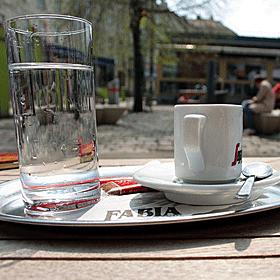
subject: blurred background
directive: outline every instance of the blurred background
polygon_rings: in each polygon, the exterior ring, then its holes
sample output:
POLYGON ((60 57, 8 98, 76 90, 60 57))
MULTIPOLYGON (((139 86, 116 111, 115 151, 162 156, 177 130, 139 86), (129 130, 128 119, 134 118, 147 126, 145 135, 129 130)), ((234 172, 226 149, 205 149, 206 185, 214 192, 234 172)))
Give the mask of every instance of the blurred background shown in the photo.
MULTIPOLYGON (((280 7, 280 2, 276 0, 233 0, 161 0, 85 0, 81 1, 69 0, 1 0, 0 5, 0 135, 2 140, 0 152, 16 150, 9 93, 8 74, 5 45, 4 22, 8 18, 23 14, 44 13, 66 14, 85 18, 93 22, 94 42, 93 41, 94 57, 92 62, 95 70, 96 99, 98 130, 98 140, 100 156, 105 158, 134 157, 173 157, 173 106, 178 103, 183 93, 187 95, 186 103, 224 103, 239 104, 257 93, 252 80, 256 74, 264 75, 273 86, 280 81, 280 32, 277 26, 278 11, 280 7)), ((256 136, 244 137, 243 156, 280 156, 279 134, 280 130, 280 115, 276 115, 279 126, 272 131, 261 131, 256 136)))

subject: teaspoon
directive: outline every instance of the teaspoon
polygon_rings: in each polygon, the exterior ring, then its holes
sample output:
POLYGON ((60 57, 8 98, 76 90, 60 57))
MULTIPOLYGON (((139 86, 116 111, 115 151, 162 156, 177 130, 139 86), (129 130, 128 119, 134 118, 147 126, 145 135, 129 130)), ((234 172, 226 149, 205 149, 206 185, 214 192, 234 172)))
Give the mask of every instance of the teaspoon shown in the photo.
POLYGON ((251 192, 252 192, 252 188, 256 179, 264 179, 272 175, 273 171, 272 167, 264 163, 260 162, 254 162, 249 164, 242 170, 242 174, 247 178, 246 180, 239 190, 236 195, 236 198, 241 199, 248 198, 246 199, 250 198, 251 192))

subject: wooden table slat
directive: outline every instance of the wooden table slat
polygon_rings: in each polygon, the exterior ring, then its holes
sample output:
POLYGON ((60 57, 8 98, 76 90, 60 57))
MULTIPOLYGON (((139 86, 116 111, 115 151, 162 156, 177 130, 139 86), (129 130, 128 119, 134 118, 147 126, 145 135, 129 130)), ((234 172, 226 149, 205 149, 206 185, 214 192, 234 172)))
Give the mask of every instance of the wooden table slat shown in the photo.
POLYGON ((0 261, 0 272, 1 280, 14 280, 31 279, 58 280, 65 279, 70 280, 83 279, 124 280, 136 280, 156 280, 160 279, 163 280, 168 279, 178 280, 186 279, 190 280, 205 279, 209 280, 226 279, 240 280, 241 279, 251 280, 266 279, 279 279, 280 269, 280 265, 279 258, 254 258, 252 259, 201 260, 173 261, 47 261, 43 260, 39 261, 0 261))
POLYGON ((226 258, 263 257, 271 257, 280 256, 279 247, 280 241, 280 237, 275 238, 234 239, 184 240, 178 240, 175 242, 172 240, 127 240, 107 240, 105 243, 98 240, 84 241, 52 241, 48 240, 28 241, 0 241, 0 259, 10 258, 35 259, 39 258, 58 259, 106 259, 110 260, 123 259, 147 259, 164 260, 168 259, 172 260, 181 259, 226 258))

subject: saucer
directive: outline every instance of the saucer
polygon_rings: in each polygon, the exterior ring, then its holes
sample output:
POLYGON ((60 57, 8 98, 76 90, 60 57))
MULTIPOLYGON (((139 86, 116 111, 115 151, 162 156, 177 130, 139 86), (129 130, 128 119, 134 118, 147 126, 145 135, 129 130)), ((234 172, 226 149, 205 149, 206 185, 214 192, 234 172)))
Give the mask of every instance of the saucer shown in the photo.
POLYGON ((280 172, 273 169, 273 174, 268 178, 255 182, 250 199, 237 199, 234 197, 244 182, 244 177, 242 176, 235 181, 230 183, 216 184, 187 183, 185 182, 175 181, 175 167, 174 162, 163 163, 158 162, 151 165, 149 165, 135 172, 134 177, 135 180, 144 186, 163 192, 167 199, 180 203, 194 205, 216 205, 235 204, 250 200, 255 200, 262 194, 265 187, 271 186, 277 184, 280 180, 280 172))

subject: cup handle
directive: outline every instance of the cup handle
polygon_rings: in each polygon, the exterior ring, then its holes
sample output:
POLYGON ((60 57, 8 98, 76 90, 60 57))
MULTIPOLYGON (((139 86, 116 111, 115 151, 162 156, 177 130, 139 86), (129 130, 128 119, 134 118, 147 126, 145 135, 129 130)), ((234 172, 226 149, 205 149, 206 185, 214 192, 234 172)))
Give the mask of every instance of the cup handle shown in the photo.
POLYGON ((194 172, 200 172, 205 169, 205 165, 202 150, 202 144, 203 132, 205 125, 207 117, 205 115, 197 114, 189 114, 184 116, 183 125, 183 134, 182 132, 183 139, 183 144, 185 153, 190 169, 194 172))

